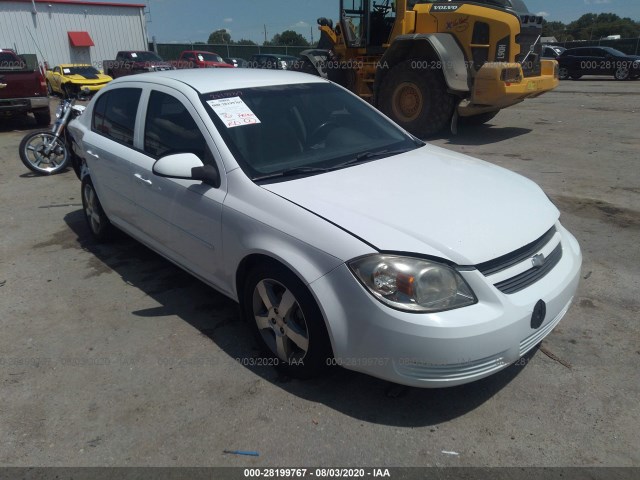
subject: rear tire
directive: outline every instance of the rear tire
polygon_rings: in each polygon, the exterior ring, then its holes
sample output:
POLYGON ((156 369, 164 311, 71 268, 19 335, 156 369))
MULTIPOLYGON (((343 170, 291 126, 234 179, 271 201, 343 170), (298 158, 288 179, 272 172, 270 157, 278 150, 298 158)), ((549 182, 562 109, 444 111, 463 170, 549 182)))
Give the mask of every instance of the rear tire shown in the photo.
POLYGON ((437 70, 417 70, 411 67, 415 60, 408 60, 393 67, 383 80, 378 96, 378 105, 383 112, 401 126, 417 137, 423 138, 433 135, 448 126, 454 110, 454 97, 448 93, 442 72, 437 70))
POLYGON ((99 242, 107 242, 112 239, 113 231, 114 228, 105 213, 102 207, 90 177, 86 175, 81 182, 81 192, 84 216, 93 237, 99 242))
POLYGON ((309 378, 320 374, 327 370, 332 356, 329 338, 322 315, 312 295, 300 279, 285 267, 275 262, 268 262, 257 266, 249 272, 244 285, 242 300, 245 319, 252 325, 261 346, 269 361, 261 364, 273 365, 291 377, 300 378, 309 378))

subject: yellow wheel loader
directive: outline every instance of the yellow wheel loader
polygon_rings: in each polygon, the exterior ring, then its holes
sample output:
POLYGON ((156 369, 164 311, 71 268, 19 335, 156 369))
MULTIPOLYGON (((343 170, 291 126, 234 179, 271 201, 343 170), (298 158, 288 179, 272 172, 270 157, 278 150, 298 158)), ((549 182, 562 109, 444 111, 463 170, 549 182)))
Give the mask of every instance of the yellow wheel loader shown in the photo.
POLYGON ((454 132, 458 121, 478 124, 491 120, 501 109, 552 90, 559 84, 557 61, 541 59, 541 43, 542 18, 530 13, 522 0, 427 1, 405 0, 340 0, 340 18, 336 25, 325 17, 318 20, 321 35, 318 49, 303 51, 299 70, 322 76, 338 83, 366 99, 410 132, 422 139, 450 126, 454 132))

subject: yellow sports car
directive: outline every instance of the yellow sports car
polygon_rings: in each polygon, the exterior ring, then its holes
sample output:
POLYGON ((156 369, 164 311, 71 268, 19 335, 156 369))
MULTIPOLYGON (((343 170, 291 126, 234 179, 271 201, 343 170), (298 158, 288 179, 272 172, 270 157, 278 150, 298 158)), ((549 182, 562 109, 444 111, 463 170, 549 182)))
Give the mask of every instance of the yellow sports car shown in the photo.
POLYGON ((53 70, 46 71, 46 77, 47 89, 50 96, 57 93, 67 96, 74 91, 79 91, 80 88, 86 87, 92 92, 98 91, 112 80, 110 76, 103 74, 91 65, 73 64, 64 64, 54 67, 53 70))

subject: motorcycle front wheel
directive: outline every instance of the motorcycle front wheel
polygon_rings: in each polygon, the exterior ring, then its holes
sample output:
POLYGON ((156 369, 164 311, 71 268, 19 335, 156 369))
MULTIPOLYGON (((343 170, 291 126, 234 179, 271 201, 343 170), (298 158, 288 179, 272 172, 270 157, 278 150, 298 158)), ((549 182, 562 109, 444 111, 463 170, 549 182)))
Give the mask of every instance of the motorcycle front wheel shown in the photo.
POLYGON ((55 137, 50 130, 40 130, 31 133, 24 137, 19 146, 19 155, 24 165, 32 171, 41 175, 52 175, 60 172, 66 168, 69 162, 70 156, 63 140, 55 137))

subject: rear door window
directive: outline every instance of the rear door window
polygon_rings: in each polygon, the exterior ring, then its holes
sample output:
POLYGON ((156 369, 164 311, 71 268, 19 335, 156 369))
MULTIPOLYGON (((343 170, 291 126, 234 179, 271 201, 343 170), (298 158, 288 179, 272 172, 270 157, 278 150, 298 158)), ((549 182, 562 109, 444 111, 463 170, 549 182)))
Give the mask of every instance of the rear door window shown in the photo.
POLYGON ((141 94, 141 89, 137 88, 120 88, 106 92, 100 96, 95 105, 93 111, 92 128, 95 132, 115 141, 129 146, 133 146, 134 140, 134 132, 136 116, 141 94))

